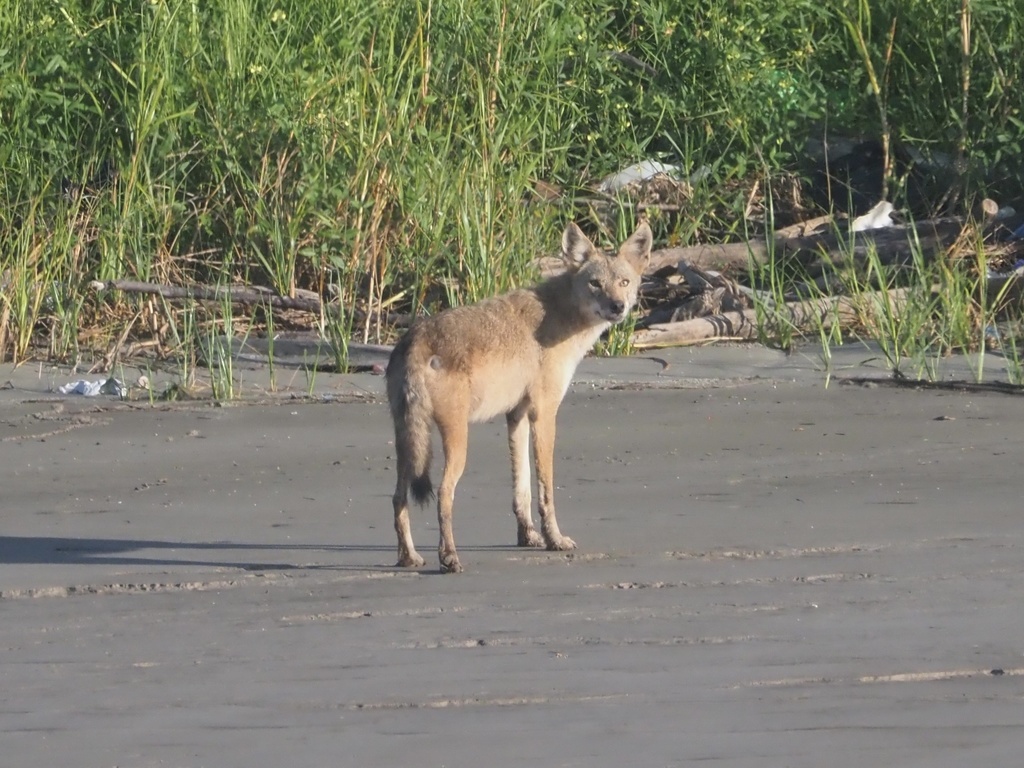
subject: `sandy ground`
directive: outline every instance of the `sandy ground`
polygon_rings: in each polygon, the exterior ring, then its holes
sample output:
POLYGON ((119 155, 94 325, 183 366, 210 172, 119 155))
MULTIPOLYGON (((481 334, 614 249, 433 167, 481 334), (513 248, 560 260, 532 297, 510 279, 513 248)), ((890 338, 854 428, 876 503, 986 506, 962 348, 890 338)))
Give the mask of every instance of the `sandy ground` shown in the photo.
MULTIPOLYGON (((679 352, 658 360, 588 361, 560 415, 557 470, 560 525, 581 547, 571 555, 516 548, 503 425, 474 427, 469 468, 457 495, 455 533, 466 574, 437 575, 433 510, 414 515, 414 536, 429 565, 420 572, 396 570, 390 501, 394 479, 390 427, 377 376, 320 377, 319 403, 279 396, 262 404, 153 406, 46 394, 60 371, 0 370, 0 473, 0 761, 5 766, 674 766, 706 761, 725 766, 1017 766, 1024 751, 1024 528, 1021 473, 1024 437, 1020 398, 984 392, 922 391, 824 381, 813 360, 746 348, 679 352)), ((842 372, 879 374, 864 354, 850 353, 842 372)), ((254 393, 261 372, 245 372, 254 393)))

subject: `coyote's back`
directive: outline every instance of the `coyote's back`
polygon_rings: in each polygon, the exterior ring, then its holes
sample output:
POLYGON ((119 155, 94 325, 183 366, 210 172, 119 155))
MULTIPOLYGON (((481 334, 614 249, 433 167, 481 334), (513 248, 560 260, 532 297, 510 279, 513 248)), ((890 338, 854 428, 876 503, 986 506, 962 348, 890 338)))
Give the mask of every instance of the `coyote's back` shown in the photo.
POLYGON ((576 544, 558 531, 553 502, 553 451, 555 415, 580 360, 609 326, 624 319, 635 303, 641 275, 650 255, 651 231, 644 222, 615 255, 600 252, 572 222, 563 233, 562 249, 567 271, 532 288, 518 290, 471 305, 448 310, 415 323, 395 347, 387 369, 387 390, 395 431, 397 482, 393 500, 400 566, 420 566, 424 562, 414 548, 409 525, 408 492, 422 505, 431 497, 431 422, 439 427, 446 462, 438 492, 441 570, 445 572, 461 571, 450 526, 454 489, 465 467, 469 423, 506 414, 515 488, 513 508, 517 519, 519 545, 571 550, 576 544), (531 436, 538 480, 541 535, 532 527, 529 452, 531 436))

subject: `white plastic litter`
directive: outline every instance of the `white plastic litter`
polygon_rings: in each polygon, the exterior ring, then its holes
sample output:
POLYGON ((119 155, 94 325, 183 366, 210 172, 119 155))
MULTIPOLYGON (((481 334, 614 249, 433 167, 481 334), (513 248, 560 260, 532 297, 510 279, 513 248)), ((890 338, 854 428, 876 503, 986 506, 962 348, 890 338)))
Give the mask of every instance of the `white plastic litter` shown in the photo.
POLYGON ((79 380, 60 386, 57 391, 61 394, 74 394, 92 397, 103 395, 114 395, 121 398, 126 397, 127 389, 124 384, 114 378, 93 381, 79 380))
POLYGON ((627 167, 617 173, 604 178, 599 186, 600 191, 606 193, 616 192, 632 183, 649 179, 659 174, 665 174, 670 176, 677 177, 681 174, 681 169, 677 166, 665 164, 654 160, 646 160, 627 167))
POLYGON ((882 201, 865 214, 853 220, 851 227, 852 231, 857 232, 861 232, 876 229, 885 228, 893 226, 893 222, 890 215, 894 209, 893 205, 887 201, 882 201))

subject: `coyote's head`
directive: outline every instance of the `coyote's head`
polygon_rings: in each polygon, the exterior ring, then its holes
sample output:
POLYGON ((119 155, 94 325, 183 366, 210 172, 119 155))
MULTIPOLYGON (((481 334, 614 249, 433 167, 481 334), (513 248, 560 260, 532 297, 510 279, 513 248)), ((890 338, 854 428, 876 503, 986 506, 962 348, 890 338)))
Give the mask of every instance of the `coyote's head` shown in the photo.
POLYGON ((562 252, 567 268, 573 275, 573 296, 580 313, 597 322, 617 323, 623 321, 636 302, 641 276, 649 261, 652 243, 652 233, 648 224, 643 222, 630 238, 622 244, 617 254, 607 253, 595 247, 575 223, 570 222, 563 233, 562 252))

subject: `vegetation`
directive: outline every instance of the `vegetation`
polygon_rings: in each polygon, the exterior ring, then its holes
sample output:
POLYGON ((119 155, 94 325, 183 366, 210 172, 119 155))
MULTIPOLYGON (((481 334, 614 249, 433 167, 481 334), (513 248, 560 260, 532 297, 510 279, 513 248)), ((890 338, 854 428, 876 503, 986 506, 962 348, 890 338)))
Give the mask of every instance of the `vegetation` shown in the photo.
MULTIPOLYGON (((321 328, 371 340, 388 335, 387 311, 418 311, 473 300, 534 278, 533 258, 551 251, 566 218, 586 213, 570 207, 575 194, 626 164, 652 156, 693 169, 707 167, 684 218, 654 220, 659 241, 676 244, 743 234, 749 180, 801 169, 805 139, 823 132, 901 142, 956 158, 949 199, 965 204, 983 192, 1004 200, 1020 199, 1024 142, 1024 16, 1011 0, 703 0, 520 0, 346 0, 141 0, 9 0, 0 16, 0 358, 18 362, 33 354, 69 361, 99 353, 120 338, 153 338, 190 350, 233 324, 226 307, 177 304, 89 288, 91 281, 125 278, 171 283, 260 284, 287 295, 304 288, 335 299, 345 312, 321 318, 321 328), (538 183, 564 190, 557 204, 540 200, 538 183)), ((607 240, 632 227, 634 212, 626 210, 607 240)), ((900 205, 904 193, 894 169, 889 196, 900 205)))

